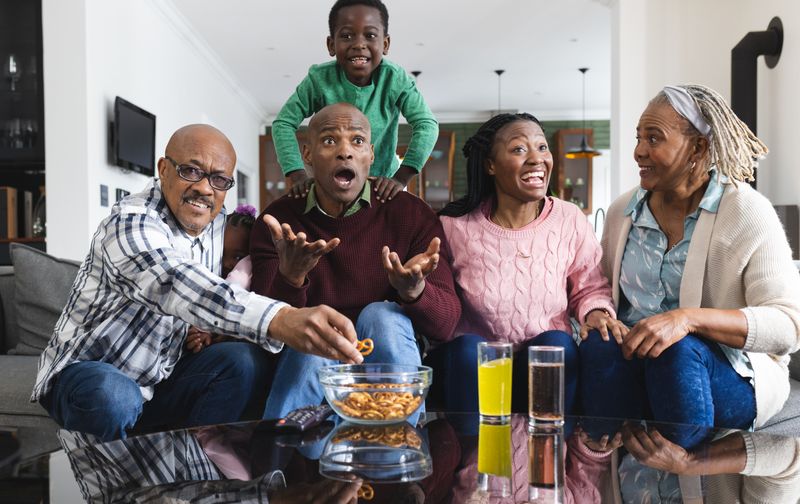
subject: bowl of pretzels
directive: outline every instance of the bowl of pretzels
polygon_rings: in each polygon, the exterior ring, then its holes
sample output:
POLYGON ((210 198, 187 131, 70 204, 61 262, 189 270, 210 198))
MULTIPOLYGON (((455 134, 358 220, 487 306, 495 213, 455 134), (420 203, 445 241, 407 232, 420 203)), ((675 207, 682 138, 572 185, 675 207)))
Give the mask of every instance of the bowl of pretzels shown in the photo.
POLYGON ((432 368, 425 366, 371 363, 356 365, 338 365, 326 366, 318 370, 318 376, 328 403, 339 416, 353 423, 368 425, 380 425, 404 422, 423 404, 432 380, 432 368))

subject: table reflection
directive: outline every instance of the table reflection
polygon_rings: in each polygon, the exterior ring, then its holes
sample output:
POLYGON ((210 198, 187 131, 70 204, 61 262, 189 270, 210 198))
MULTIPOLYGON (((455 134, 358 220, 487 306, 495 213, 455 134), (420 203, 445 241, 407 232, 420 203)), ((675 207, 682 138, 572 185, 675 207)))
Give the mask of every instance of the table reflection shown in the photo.
POLYGON ((516 502, 598 503, 603 502, 797 502, 800 495, 800 440, 754 432, 730 431, 644 422, 569 417, 562 428, 529 430, 526 416, 514 415, 506 426, 481 426, 476 415, 428 413, 416 427, 406 423, 379 427, 327 423, 307 433, 290 433, 276 429, 273 422, 257 422, 208 427, 142 435, 102 444, 86 435, 61 430, 59 436, 86 502, 216 501, 247 502, 493 503, 516 502), (496 485, 479 483, 481 473, 508 478, 507 490, 496 492, 496 485))

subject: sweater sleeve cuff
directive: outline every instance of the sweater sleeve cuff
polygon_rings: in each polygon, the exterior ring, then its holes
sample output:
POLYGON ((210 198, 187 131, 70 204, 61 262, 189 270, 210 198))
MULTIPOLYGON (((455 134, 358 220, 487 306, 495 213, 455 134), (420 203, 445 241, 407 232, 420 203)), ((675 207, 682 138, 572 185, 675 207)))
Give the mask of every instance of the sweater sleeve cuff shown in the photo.
POLYGON ((583 442, 577 441, 579 442, 574 443, 573 448, 578 452, 582 454, 586 457, 593 460, 598 461, 605 461, 611 458, 612 453, 613 454, 614 450, 598 451, 593 450, 587 446, 583 442))
POLYGON ((586 305, 585 307, 581 307, 578 319, 582 325, 584 322, 585 324, 586 318, 591 311, 596 310, 603 310, 607 312, 610 316, 616 319, 617 315, 612 303, 602 301, 598 301, 586 305))
POLYGON ((240 323, 242 333, 270 352, 275 353, 280 352, 284 344, 267 336, 268 328, 272 320, 279 310, 289 305, 279 301, 262 296, 253 293, 246 304, 240 323))
POLYGON ((741 474, 748 475, 752 474, 756 466, 757 456, 756 447, 751 434, 747 432, 741 432, 745 445, 746 461, 745 468, 741 472, 741 474))
POLYGON ((305 279, 304 283, 301 287, 297 287, 288 282, 282 274, 277 273, 273 281, 268 290, 268 295, 285 302, 294 307, 305 307, 309 282, 308 278, 305 279))
POLYGON ((745 315, 747 323, 747 335, 745 343, 742 349, 744 351, 752 351, 755 344, 756 336, 758 329, 757 318, 750 308, 746 307, 741 309, 742 313, 745 315))

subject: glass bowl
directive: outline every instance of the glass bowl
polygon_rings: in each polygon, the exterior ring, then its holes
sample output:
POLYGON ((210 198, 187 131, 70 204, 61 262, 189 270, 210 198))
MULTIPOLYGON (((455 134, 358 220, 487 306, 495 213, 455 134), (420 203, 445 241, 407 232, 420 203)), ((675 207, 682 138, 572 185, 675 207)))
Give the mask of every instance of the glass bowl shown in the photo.
POLYGON ((432 368, 424 366, 393 364, 361 364, 359 365, 340 365, 326 366, 318 370, 318 376, 328 402, 336 413, 344 419, 354 423, 370 425, 382 425, 406 421, 424 403, 432 378, 432 368))
POLYGON ((421 432, 406 422, 389 425, 363 425, 345 422, 337 427, 328 438, 319 461, 319 473, 328 478, 343 481, 352 481, 358 477, 366 482, 385 483, 394 483, 418 481, 432 474, 432 461, 428 447, 421 432))

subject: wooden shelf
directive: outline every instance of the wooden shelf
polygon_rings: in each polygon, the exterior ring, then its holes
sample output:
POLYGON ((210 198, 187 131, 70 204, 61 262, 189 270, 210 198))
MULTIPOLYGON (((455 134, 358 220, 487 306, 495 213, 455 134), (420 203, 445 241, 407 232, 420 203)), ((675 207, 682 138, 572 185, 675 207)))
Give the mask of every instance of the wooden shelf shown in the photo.
POLYGON ((44 237, 33 237, 29 238, 0 238, 0 243, 44 243, 47 239, 44 237))

